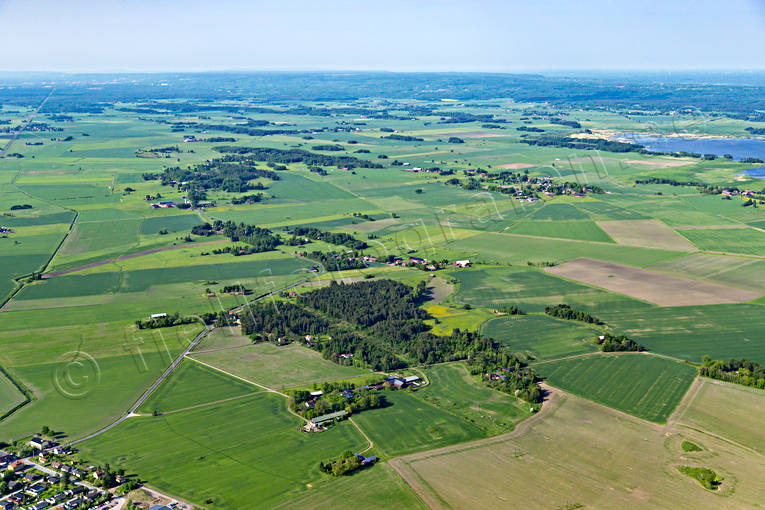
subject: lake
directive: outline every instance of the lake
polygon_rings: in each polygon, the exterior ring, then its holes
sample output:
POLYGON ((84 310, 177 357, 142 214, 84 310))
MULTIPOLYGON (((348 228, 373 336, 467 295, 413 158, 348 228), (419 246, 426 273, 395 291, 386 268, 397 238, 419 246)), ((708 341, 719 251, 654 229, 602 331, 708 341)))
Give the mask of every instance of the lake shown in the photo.
MULTIPOLYGON (((739 160, 750 157, 765 160, 765 140, 746 138, 711 138, 697 139, 677 137, 668 137, 646 136, 636 133, 625 133, 617 135, 617 138, 627 138, 646 147, 651 150, 659 152, 688 152, 704 154, 714 154, 720 157, 729 153, 735 160, 739 160)), ((743 171, 751 177, 765 177, 765 165, 743 171)))

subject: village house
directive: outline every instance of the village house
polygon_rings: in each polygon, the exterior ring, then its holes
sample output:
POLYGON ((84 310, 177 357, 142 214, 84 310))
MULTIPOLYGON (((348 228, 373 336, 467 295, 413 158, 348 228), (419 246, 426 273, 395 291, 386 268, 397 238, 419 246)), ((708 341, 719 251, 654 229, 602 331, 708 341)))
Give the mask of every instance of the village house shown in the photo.
POLYGON ((470 261, 466 259, 467 260, 458 260, 454 262, 455 267, 464 268, 472 266, 470 261))
POLYGON ((46 445, 46 441, 39 437, 33 437, 29 442, 28 440, 28 445, 32 446, 34 448, 42 450, 46 445))

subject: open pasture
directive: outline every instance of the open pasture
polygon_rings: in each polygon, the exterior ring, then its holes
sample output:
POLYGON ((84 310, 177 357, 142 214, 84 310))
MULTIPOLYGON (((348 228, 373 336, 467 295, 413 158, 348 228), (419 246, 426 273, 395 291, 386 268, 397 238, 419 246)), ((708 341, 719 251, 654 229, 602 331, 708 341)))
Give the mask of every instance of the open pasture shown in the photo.
POLYGON ((193 359, 203 362, 250 381, 272 388, 280 388, 305 385, 310 383, 352 377, 370 372, 359 368, 342 366, 322 358, 318 352, 295 344, 284 346, 278 346, 268 343, 251 344, 217 348, 216 347, 206 348, 205 344, 200 345, 193 354, 193 359))
POLYGON ((505 507, 519 501, 527 509, 616 508, 675 508, 685 510, 704 508, 736 509, 758 507, 765 487, 765 468, 759 455, 743 450, 721 440, 680 427, 663 430, 649 423, 626 416, 572 395, 568 395, 553 403, 549 414, 518 434, 513 433, 488 440, 410 455, 390 461, 433 509, 470 509, 478 507, 505 507), (683 464, 709 466, 725 478, 719 492, 706 491, 695 481, 679 473, 674 466, 683 464), (680 446, 683 438, 705 446, 705 451, 686 455, 680 446), (529 497, 530 487, 535 496, 529 497))
POLYGON ((163 230, 170 232, 177 232, 189 230, 195 226, 203 223, 197 213, 186 214, 167 216, 161 216, 146 218, 141 224, 139 233, 145 235, 156 234, 163 230))
POLYGON ((539 360, 543 360, 593 352, 598 349, 591 340, 600 334, 599 330, 576 322, 559 320, 545 315, 522 315, 520 316, 504 316, 491 319, 483 324, 481 330, 483 334, 500 342, 515 352, 525 352, 539 360))
POLYGON ((308 261, 291 257, 282 257, 271 259, 257 259, 250 261, 229 261, 219 264, 199 264, 190 269, 182 266, 172 267, 143 269, 121 272, 102 272, 82 275, 74 274, 55 277, 36 284, 25 287, 19 295, 19 299, 36 299, 56 297, 68 297, 119 292, 129 293, 146 291, 153 287, 188 282, 197 282, 231 280, 247 281, 269 279, 282 275, 294 275, 296 280, 307 275, 308 261))
POLYGON ((450 413, 462 417, 491 434, 497 434, 511 429, 516 423, 530 415, 529 411, 530 405, 510 395, 488 388, 476 377, 470 375, 463 363, 433 366, 424 371, 429 384, 416 392, 415 396, 424 400, 450 413))
POLYGON ((762 293, 658 273, 651 271, 628 266, 589 259, 577 259, 553 267, 545 268, 547 272, 575 280, 664 306, 687 306, 732 303, 741 303, 761 297, 762 293))
POLYGON ((160 330, 136 331, 134 326, 124 323, 103 323, 94 328, 78 325, 69 327, 29 328, 34 322, 24 322, 28 325, 22 329, 0 331, 0 364, 26 385, 37 398, 0 423, 0 438, 13 439, 36 432, 43 423, 74 438, 106 425, 122 414, 151 384, 196 335, 202 329, 196 324, 160 330))
POLYGON ((696 376, 696 370, 686 364, 647 354, 631 353, 627 354, 601 354, 535 364, 534 369, 552 386, 652 422, 665 423, 681 400, 696 376))

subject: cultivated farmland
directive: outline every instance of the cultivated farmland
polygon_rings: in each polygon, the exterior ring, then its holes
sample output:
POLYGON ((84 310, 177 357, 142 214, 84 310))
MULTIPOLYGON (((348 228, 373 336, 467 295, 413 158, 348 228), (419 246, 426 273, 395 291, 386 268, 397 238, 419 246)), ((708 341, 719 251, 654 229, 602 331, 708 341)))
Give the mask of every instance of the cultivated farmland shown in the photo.
POLYGON ((696 371, 690 366, 674 361, 646 354, 603 354, 542 363, 533 366, 544 377, 549 384, 588 399, 653 422, 664 423, 680 401, 696 375, 696 371))
POLYGON ((547 272, 601 287, 636 298, 646 300, 662 306, 684 306, 735 303, 741 303, 759 298, 763 294, 725 286, 661 274, 647 270, 589 259, 578 259, 554 267, 546 268, 547 272))

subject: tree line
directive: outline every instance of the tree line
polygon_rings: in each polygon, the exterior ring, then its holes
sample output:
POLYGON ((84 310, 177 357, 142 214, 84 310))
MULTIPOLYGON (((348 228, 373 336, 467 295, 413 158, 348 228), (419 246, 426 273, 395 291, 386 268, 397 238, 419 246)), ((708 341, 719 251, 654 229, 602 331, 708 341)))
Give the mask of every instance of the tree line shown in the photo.
POLYGON ((765 367, 761 364, 744 359, 739 360, 732 358, 728 361, 716 360, 712 360, 709 355, 705 355, 702 360, 702 365, 699 369, 700 375, 707 377, 761 389, 765 389, 765 367))

